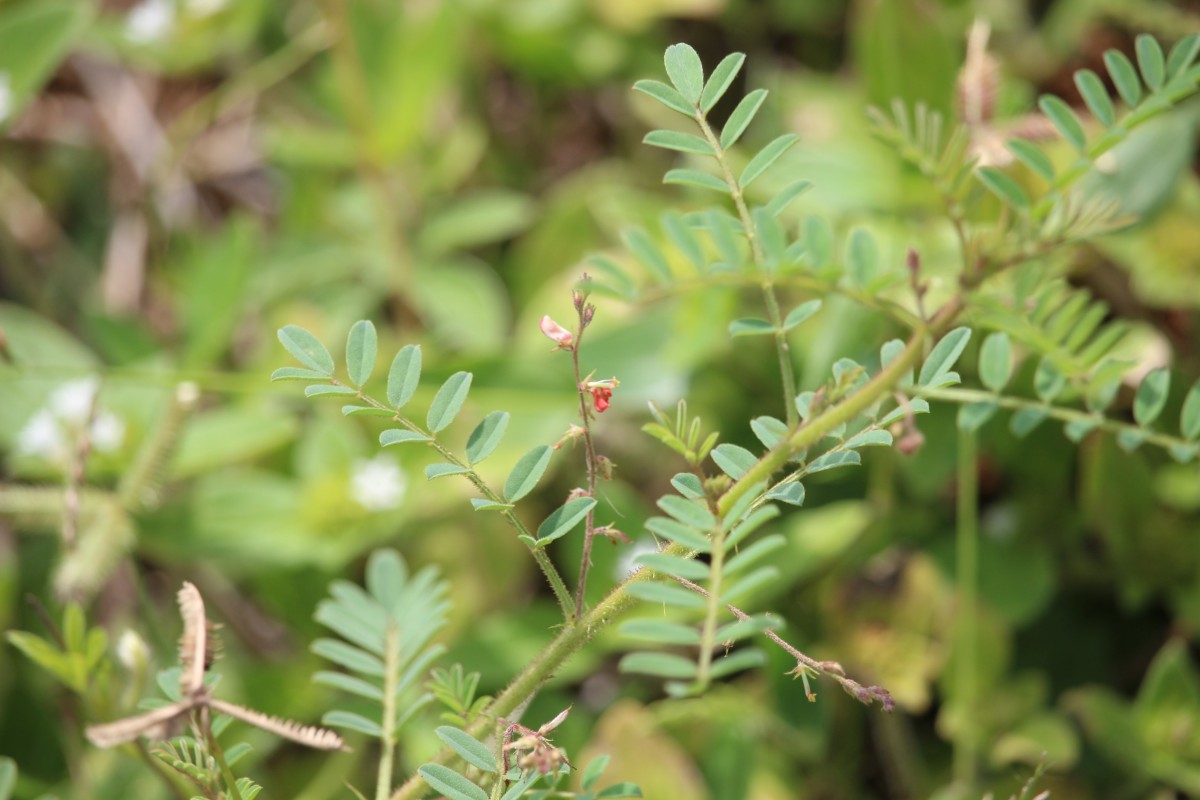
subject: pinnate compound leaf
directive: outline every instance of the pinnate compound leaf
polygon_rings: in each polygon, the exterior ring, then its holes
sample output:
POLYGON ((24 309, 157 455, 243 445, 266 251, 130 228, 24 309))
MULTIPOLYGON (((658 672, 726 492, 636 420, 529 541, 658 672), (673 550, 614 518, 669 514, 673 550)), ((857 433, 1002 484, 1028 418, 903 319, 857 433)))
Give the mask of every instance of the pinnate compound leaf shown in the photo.
POLYGON ((667 495, 660 498, 657 503, 659 508, 680 522, 702 531, 711 531, 717 522, 708 509, 696 502, 675 495, 667 495))
POLYGON ((435 729, 435 734, 448 746, 468 763, 488 773, 494 773, 498 772, 495 756, 489 748, 465 731, 451 726, 442 726, 435 729))
POLYGON ((703 486, 698 476, 692 473, 679 473, 674 476, 671 481, 672 486, 683 495, 691 499, 697 499, 704 496, 704 491, 703 486))
POLYGON ((711 544, 705 535, 690 527, 672 519, 661 517, 652 517, 646 521, 644 528, 657 535, 688 548, 700 552, 708 552, 711 548, 711 544))
POLYGON ((1173 80, 1186 70, 1200 53, 1200 34, 1194 33, 1181 38, 1172 48, 1167 58, 1166 69, 1168 80, 1173 80))
POLYGON ((706 114, 712 109, 726 92, 740 70, 745 60, 745 55, 741 53, 732 53, 724 58, 713 71, 704 87, 700 101, 701 110, 706 114))
POLYGON ((1010 421, 1010 431, 1019 438, 1026 436, 1046 419, 1048 414, 1045 410, 1037 408, 1023 408, 1014 413, 1010 421))
POLYGON ((641 92, 657 100, 664 105, 684 115, 694 118, 696 113, 694 108, 687 101, 676 89, 662 82, 655 80, 639 80, 634 84, 633 89, 641 92))
POLYGON ((844 466, 861 465, 861 455, 855 450, 839 450, 824 454, 810 462, 805 469, 806 474, 811 474, 844 466))
POLYGON ((703 139, 694 135, 676 131, 660 129, 649 132, 643 139, 643 143, 653 146, 676 151, 714 157, 715 153, 710 144, 703 139))
POLYGON ((400 350, 395 357, 389 370, 387 385, 387 394, 389 405, 398 410, 405 406, 411 399, 415 392, 419 382, 421 373, 421 350, 419 345, 407 345, 400 350))
POLYGON ((1049 182, 1054 181, 1055 173, 1053 164, 1047 156, 1035 145, 1025 140, 1017 139, 1007 141, 1006 146, 1013 155, 1027 167, 1041 178, 1049 182))
POLYGON ((470 501, 475 511, 494 510, 505 510, 510 509, 514 506, 510 503, 503 503, 484 498, 472 498, 470 501))
POLYGON ((813 185, 809 180, 799 180, 782 189, 767 205, 765 209, 771 216, 777 216, 787 209, 796 199, 808 191, 813 185))
POLYGON ((1200 381, 1196 381, 1190 389, 1184 401, 1181 412, 1180 429, 1183 436, 1190 441, 1200 436, 1200 381))
POLYGON ((767 91, 763 89, 757 89, 746 95, 734 109, 722 130, 720 141, 722 148, 727 150, 737 142, 750 124, 757 113, 767 95, 767 91))
POLYGON ((1008 335, 1003 332, 994 332, 987 337, 981 346, 979 368, 981 380, 985 387, 994 392, 1000 392, 1008 382, 1012 371, 1011 352, 1011 343, 1008 335))
POLYGON ((1018 182, 1007 174, 993 167, 979 167, 976 172, 977 177, 985 186, 1002 200, 1019 211, 1026 211, 1030 206, 1030 199, 1018 182))
POLYGON ((1153 423, 1161 413, 1166 403, 1170 384, 1170 372, 1165 368, 1159 368, 1148 373, 1139 386, 1135 395, 1133 409, 1135 421, 1142 426, 1147 426, 1153 423))
POLYGON ((347 340, 346 349, 347 371, 350 379, 353 384, 360 387, 367 382, 374 370, 377 350, 377 334, 373 323, 367 320, 360 320, 351 327, 347 340))
POLYGON ((341 396, 350 395, 356 395, 357 391, 351 387, 336 385, 327 385, 311 385, 305 388, 305 397, 311 397, 337 395, 341 396))
POLYGON ((671 279, 670 267, 666 257, 646 232, 638 228, 630 228, 622 232, 622 237, 626 245, 637 260, 661 283, 669 283, 671 279))
POLYGON ((277 334, 279 341, 290 354, 305 366, 319 373, 325 377, 332 376, 334 369, 334 362, 328 351, 314 335, 305 329, 295 325, 288 325, 278 330, 277 334))
POLYGON ((670 184, 687 185, 712 190, 723 194, 728 192, 729 188, 723 180, 710 174, 691 169, 676 168, 668 171, 663 178, 663 183, 670 184))
POLYGON ((886 430, 876 428, 862 431, 844 442, 843 447, 850 449, 855 449, 870 446, 891 446, 893 442, 892 434, 886 430))
POLYGON ((395 414, 392 410, 384 408, 383 409, 372 406, 350 404, 342 406, 341 413, 345 416, 370 416, 391 417, 395 414))
POLYGON ((551 446, 542 445, 534 448, 519 459, 505 482, 504 491, 504 497, 509 502, 515 502, 524 497, 535 488, 549 464, 553 452, 551 446))
POLYGON ((1083 151, 1086 146, 1086 135, 1083 127, 1075 113, 1065 101, 1053 95, 1044 95, 1037 101, 1040 109, 1063 137, 1077 150, 1083 151))
POLYGON ((698 105, 704 86, 704 78, 702 62, 696 51, 687 43, 677 43, 667 48, 664 58, 664 62, 668 76, 675 87, 686 100, 693 105, 698 105))
POLYGON ((628 620, 620 625, 619 632, 630 637, 651 640, 662 644, 689 645, 699 644, 701 640, 699 632, 695 627, 674 622, 651 618, 628 620))
POLYGON ((282 367, 273 371, 270 379, 271 381, 290 380, 321 380, 328 377, 326 374, 309 369, 292 367, 282 367))
POLYGON ((728 330, 731 337, 764 335, 773 334, 776 330, 772 324, 767 320, 756 318, 744 318, 731 321, 728 330))
POLYGON ((695 560, 657 552, 641 554, 637 559, 637 563, 656 572, 692 580, 702 580, 708 577, 709 569, 707 565, 695 560))
POLYGON ((638 786, 630 782, 622 782, 607 787, 596 795, 594 800, 618 800, 621 798, 642 798, 643 794, 638 786))
POLYGON ((1142 87, 1136 71, 1127 56, 1117 50, 1110 50, 1104 53, 1105 65, 1114 84, 1125 103, 1131 107, 1138 106, 1142 96, 1142 87))
POLYGON ((792 481, 776 486, 767 493, 766 499, 777 500, 796 506, 802 506, 806 495, 805 487, 799 482, 792 481))
POLYGON ((960 429, 967 432, 976 431, 992 417, 998 409, 998 405, 993 401, 980 401, 963 405, 958 409, 957 424, 960 429))
POLYGON ((652 675, 658 677, 674 679, 687 679, 695 677, 697 668, 694 662, 681 656, 663 653, 638 652, 629 654, 623 657, 619 664, 619 671, 652 675))
POLYGON ((706 599, 701 595, 679 585, 645 581, 632 584, 627 591, 631 596, 650 602, 686 609, 699 609, 705 607, 706 599))
POLYGON ((465 474, 470 471, 468 468, 449 463, 435 463, 425 466, 424 472, 427 479, 430 480, 442 477, 465 474))
POLYGON ((723 657, 714 659, 710 672, 710 678, 716 680, 736 672, 761 666, 766 663, 766 655, 762 650, 755 648, 745 648, 723 657))
POLYGON ((788 429, 786 423, 773 417, 767 416, 754 417, 750 422, 750 426, 754 434, 767 449, 774 448, 787 433, 788 429))
POLYGON ((403 429, 391 429, 380 432, 379 441, 381 446, 385 447, 407 442, 426 442, 430 441, 430 437, 422 433, 403 429))
POLYGON ((489 456, 499 444, 505 433, 509 422, 510 416, 508 412, 496 411, 487 415, 477 426, 469 436, 466 447, 466 453, 468 460, 471 464, 477 464, 489 456))
POLYGON ((582 521, 589 511, 593 509, 597 501, 591 497, 577 497, 569 501, 551 513, 538 528, 537 535, 537 541, 539 545, 543 545, 562 537, 582 521))
POLYGON ((744 169, 738 181, 739 187, 744 190, 748 187, 782 156, 785 151, 798 141, 798 136, 790 133, 779 136, 768 144, 754 156, 744 169))
POLYGON ((1135 47, 1138 63, 1145 83, 1153 92, 1161 88, 1165 80, 1165 59, 1161 47, 1153 36, 1146 34, 1141 34, 1136 38, 1135 47))
POLYGON ((473 376, 470 372, 461 371, 454 374, 440 387, 433 400, 427 415, 427 426, 431 432, 436 433, 443 430, 451 424, 463 406, 470 389, 473 376))
POLYGON ((359 714, 346 711, 336 710, 325 713, 322 718, 322 724, 326 726, 353 730, 375 738, 381 738, 384 733, 379 723, 359 714))
POLYGON ((1089 69, 1083 69, 1076 72, 1074 78, 1075 83, 1086 105, 1096 119, 1106 127, 1111 127, 1115 121, 1115 109, 1107 90, 1100 78, 1095 72, 1089 69))
POLYGON ((607 767, 610 760, 609 755, 602 755, 593 759, 582 772, 581 779, 581 787, 585 792, 593 789, 607 767))
POLYGON ((451 769, 441 765, 429 763, 419 767, 418 772, 424 781, 436 791, 441 793, 449 800, 488 800, 488 795, 481 789, 465 777, 451 769))
POLYGON ((970 329, 966 327, 959 327, 949 332, 936 344, 920 370, 917 383, 922 386, 930 386, 943 385, 945 380, 951 373, 953 367, 968 343, 971 333, 970 329))
POLYGON ((736 445, 725 443, 718 446, 711 451, 710 456, 720 469, 735 480, 740 478, 744 475, 756 464, 758 459, 751 451, 736 445))
POLYGON ((862 228, 855 228, 850 236, 846 257, 847 272, 854 284, 861 288, 865 288, 878 271, 878 249, 874 238, 869 232, 862 228))

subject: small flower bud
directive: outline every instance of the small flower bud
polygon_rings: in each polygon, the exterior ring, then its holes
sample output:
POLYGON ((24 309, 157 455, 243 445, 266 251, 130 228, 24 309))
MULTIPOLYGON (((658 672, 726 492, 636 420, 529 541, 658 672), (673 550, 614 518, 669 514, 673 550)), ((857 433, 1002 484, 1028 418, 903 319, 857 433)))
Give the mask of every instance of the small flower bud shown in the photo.
POLYGON ((540 322, 540 329, 545 336, 557 343, 560 349, 569 349, 574 341, 571 332, 561 326, 547 315, 544 315, 540 322))

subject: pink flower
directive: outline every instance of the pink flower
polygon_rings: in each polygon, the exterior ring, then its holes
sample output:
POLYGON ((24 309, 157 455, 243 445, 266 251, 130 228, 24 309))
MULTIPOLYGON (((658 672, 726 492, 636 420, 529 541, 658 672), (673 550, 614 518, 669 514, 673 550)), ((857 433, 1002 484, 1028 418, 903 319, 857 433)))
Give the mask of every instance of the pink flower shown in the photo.
POLYGON ((540 322, 540 328, 543 334, 558 344, 559 348, 566 349, 571 347, 573 340, 571 332, 561 326, 547 315, 544 315, 540 322))

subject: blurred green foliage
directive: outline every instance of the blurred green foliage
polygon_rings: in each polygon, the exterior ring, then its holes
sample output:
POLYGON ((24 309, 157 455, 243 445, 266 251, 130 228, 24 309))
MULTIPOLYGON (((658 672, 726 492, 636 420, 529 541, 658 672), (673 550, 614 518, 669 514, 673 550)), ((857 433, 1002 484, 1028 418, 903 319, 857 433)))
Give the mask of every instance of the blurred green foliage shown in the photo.
MULTIPOLYGON (((659 66, 666 43, 690 40, 710 67, 729 51, 747 52, 746 83, 772 92, 746 138, 754 149, 789 131, 801 139, 753 189, 767 199, 795 179, 814 184, 782 217, 791 227, 819 212, 833 248, 858 227, 871 231, 877 252, 847 257, 897 266, 914 246, 934 284, 956 258, 954 236, 922 178, 871 138, 865 108, 898 96, 955 114, 954 84, 972 19, 989 18, 1000 69, 997 116, 1015 125, 1046 90, 1079 104, 1070 74, 1148 31, 1168 43, 1200 27, 1196 4, 1163 0, 769 0, 296 0, 0 1, 0 619, 12 645, 0 648, 0 754, 0 799, 169 797, 145 763, 84 744, 83 724, 130 709, 146 688, 146 669, 116 642, 145 641, 156 669, 174 663, 172 593, 182 578, 196 582, 227 629, 223 695, 284 716, 315 721, 336 696, 310 679, 322 662, 307 647, 322 631, 313 614, 333 577, 360 577, 368 552, 386 542, 417 566, 436 562, 452 588, 446 660, 482 674, 479 694, 494 694, 547 641, 557 608, 525 550, 492 515, 471 513, 463 485, 424 479, 425 455, 375 447, 379 426, 266 381, 282 360, 273 331, 292 322, 336 342, 362 317, 378 321, 382 353, 420 342, 428 374, 413 403, 425 408, 438 384, 460 369, 474 372, 471 411, 512 410, 507 438, 479 470, 496 486, 531 443, 555 443, 577 416, 569 367, 537 332, 542 314, 565 316, 584 255, 601 250, 625 264, 620 231, 708 203, 691 189, 659 185, 671 156, 638 145, 646 129, 669 124, 670 112, 628 89, 659 66), (82 429, 94 443, 81 480, 70 477, 82 429), (73 484, 79 529, 68 543, 61 530, 73 484)), ((929 797, 951 782, 950 741, 967 729, 988 767, 977 793, 1015 794, 1040 764, 1054 798, 1200 796, 1200 679, 1195 662, 1200 616, 1200 477, 1156 450, 1128 454, 1103 435, 1072 443, 1048 426, 1017 440, 998 419, 982 425, 977 704, 967 719, 955 693, 954 410, 938 408, 919 422, 926 444, 911 458, 877 447, 859 473, 812 479, 804 511, 781 519, 780 579, 754 597, 786 617, 793 642, 891 690, 900 708, 888 718, 819 685, 810 705, 783 655, 685 704, 662 704, 659 686, 615 673, 627 641, 612 632, 570 661, 525 713, 540 721, 576 704, 554 740, 583 763, 608 752, 607 779, 639 783, 647 797, 715 799, 929 797)), ((740 306, 736 292, 712 286, 632 306, 602 298, 587 350, 589 367, 622 383, 598 431, 618 470, 595 514, 637 538, 667 480, 655 441, 641 432, 647 400, 669 409, 682 394, 724 442, 753 446, 747 422, 777 397, 774 354, 764 340, 727 338, 740 306)), ((1042 265, 1102 298, 1134 331, 1121 354, 1138 363, 1196 375, 1200 188, 1194 164, 1200 108, 1193 100, 1137 131, 1090 180, 1142 221, 1042 265)), ((334 798, 372 769, 372 748, 318 758, 250 728, 242 767, 271 797, 334 798)), ((801 388, 814 386, 841 356, 869 363, 894 327, 885 316, 834 296, 793 339, 801 388)), ((531 500, 530 521, 544 518, 581 479, 578 455, 564 447, 531 500)), ((402 729, 399 774, 408 775, 438 747, 435 711, 402 729)), ((627 550, 598 542, 589 602, 628 568, 627 550)), ((582 543, 566 536, 549 550, 572 582, 582 543)), ((1120 387, 1116 413, 1133 414, 1133 387, 1120 387)), ((713 112, 724 119, 744 92, 739 85, 713 112)), ((1177 416, 1186 390, 1172 387, 1165 404, 1177 416)), ((1057 166, 1070 162, 1067 144, 1047 146, 1057 166)), ((1033 368, 1022 367, 1013 385, 1033 387, 1033 368)))

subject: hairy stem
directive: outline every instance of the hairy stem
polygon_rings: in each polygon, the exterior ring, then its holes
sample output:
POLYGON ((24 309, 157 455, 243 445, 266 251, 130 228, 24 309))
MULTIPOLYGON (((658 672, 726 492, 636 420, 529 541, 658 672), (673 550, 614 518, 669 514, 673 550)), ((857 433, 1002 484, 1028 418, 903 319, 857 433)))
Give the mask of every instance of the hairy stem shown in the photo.
POLYGON ((977 548, 978 508, 977 444, 975 431, 958 431, 957 494, 956 515, 958 606, 957 614, 956 669, 955 681, 958 697, 958 722, 954 736, 954 773, 957 782, 965 792, 973 791, 977 778, 977 747, 973 720, 976 696, 976 624, 978 556, 977 548))
POLYGON ((207 707, 198 710, 199 724, 210 753, 216 762, 228 790, 230 800, 243 800, 237 785, 236 779, 212 730, 211 725, 210 713, 207 707))
POLYGON ((701 631, 701 640, 696 682, 702 688, 707 687, 710 679, 709 672, 711 667, 713 651, 716 646, 715 637, 717 621, 721 607, 720 594, 723 580, 724 558, 725 526, 718 516, 716 528, 712 532, 711 538, 712 546, 710 557, 709 582, 709 590, 705 591, 694 584, 691 585, 705 594, 707 598, 707 605, 701 631))
POLYGON ((379 762, 375 798, 379 800, 387 800, 391 791, 393 768, 396 745, 395 734, 397 709, 396 704, 396 681, 399 676, 400 662, 398 632, 394 623, 389 623, 386 629, 384 645, 385 650, 383 700, 383 710, 381 722, 381 753, 379 762))
POLYGON ((794 401, 797 393, 793 366, 786 332, 782 328, 782 318, 773 282, 766 268, 762 248, 741 188, 733 173, 728 161, 726 152, 702 112, 697 109, 696 120, 706 140, 713 150, 724 180, 728 187, 751 250, 751 256, 760 279, 760 284, 769 319, 775 329, 774 340, 780 369, 786 419, 789 428, 798 423, 798 414, 794 401))
MULTIPOLYGON (((588 487, 588 495, 595 500, 597 484, 598 463, 591 430, 591 417, 587 403, 588 392, 584 387, 579 358, 581 338, 586 327, 582 305, 580 311, 580 323, 571 350, 573 369, 578 398, 585 453, 588 487)), ((580 567, 580 573, 575 598, 575 612, 574 621, 578 622, 583 612, 586 583, 591 562, 591 554, 594 537, 594 505, 586 515, 584 543, 580 567)))

